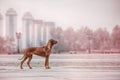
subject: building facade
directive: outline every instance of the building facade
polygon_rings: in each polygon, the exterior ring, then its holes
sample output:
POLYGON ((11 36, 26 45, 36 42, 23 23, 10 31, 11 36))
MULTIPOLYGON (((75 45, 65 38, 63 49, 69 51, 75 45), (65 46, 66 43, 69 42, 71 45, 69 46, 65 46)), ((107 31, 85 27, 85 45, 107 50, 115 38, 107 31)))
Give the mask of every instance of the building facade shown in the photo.
POLYGON ((51 37, 51 29, 55 26, 54 22, 45 22, 41 20, 34 20, 33 15, 32 17, 31 13, 27 12, 23 17, 23 26, 22 30, 23 28, 22 34, 22 38, 21 36, 22 40, 22 49, 24 49, 28 47, 38 47, 46 44, 51 37))
POLYGON ((1 29, 0 33, 0 37, 3 37, 4 35, 3 22, 3 17, 0 13, 0 31, 1 29))
MULTIPOLYGON (((10 38, 14 39, 16 47, 17 50, 17 47, 21 49, 22 50, 28 47, 36 47, 46 45, 46 44, 51 37, 52 39, 51 35, 51 31, 54 26, 55 26, 54 22, 47 22, 42 20, 38 20, 34 19, 30 12, 26 12, 23 16, 21 22, 22 20, 22 29, 21 27, 22 31, 21 32, 17 32, 17 27, 21 25, 17 25, 17 15, 16 11, 12 8, 11 8, 7 10, 5 16, 6 17, 5 22, 5 33, 6 39, 9 38, 10 38), (19 36, 17 35, 20 34, 19 36)), ((0 32, 0 36, 3 36, 4 33, 3 30, 4 32, 3 27, 3 17, 0 13, 0 27, 1 31, 0 32)))

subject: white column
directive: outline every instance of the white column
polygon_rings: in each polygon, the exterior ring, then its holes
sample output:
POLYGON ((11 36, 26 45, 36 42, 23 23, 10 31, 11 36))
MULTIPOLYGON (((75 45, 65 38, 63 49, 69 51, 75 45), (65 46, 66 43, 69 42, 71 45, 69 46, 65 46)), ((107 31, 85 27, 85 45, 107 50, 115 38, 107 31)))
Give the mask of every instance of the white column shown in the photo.
POLYGON ((43 36, 44 31, 42 30, 44 30, 42 26, 41 29, 41 41, 42 43, 44 39, 43 38, 44 34, 43 36))
POLYGON ((10 17, 6 16, 6 37, 9 37, 9 32, 10 34, 9 29, 9 24, 8 20, 9 22, 9 18, 10 17))
POLYGON ((21 36, 22 44, 22 49, 25 49, 27 47, 26 42, 26 32, 25 34, 26 29, 25 24, 25 20, 23 20, 22 32, 21 36))
POLYGON ((43 44, 46 44, 46 22, 44 22, 43 31, 43 44))
POLYGON ((30 29, 30 40, 29 38, 30 42, 30 46, 33 47, 35 46, 35 32, 36 34, 35 30, 34 21, 32 20, 30 20, 30 25, 29 23, 30 27, 29 25, 30 29))
POLYGON ((23 39, 23 49, 29 47, 33 46, 33 38, 34 40, 33 33, 33 21, 31 20, 26 20, 28 19, 24 20, 23 21, 23 33, 22 31, 23 35, 22 33, 23 39))
POLYGON ((33 46, 33 38, 34 40, 33 35, 34 32, 33 31, 34 26, 33 25, 33 19, 32 15, 28 12, 24 14, 23 19, 23 24, 22 28, 23 28, 21 37, 22 39, 22 49, 23 49, 33 46))
POLYGON ((37 28, 36 33, 36 46, 40 46, 42 39, 41 41, 42 33, 41 35, 42 30, 41 29, 43 26, 43 21, 41 20, 37 20, 37 25, 36 30, 37 28))
MULTIPOLYGON (((6 38, 9 37, 7 38, 12 38, 14 40, 14 44, 18 45, 17 44, 16 34, 17 30, 17 14, 15 10, 11 8, 7 10, 6 15, 6 38)), ((15 48, 16 47, 18 46, 12 45, 11 44, 11 49, 15 48)))
POLYGON ((46 42, 48 42, 48 40, 52 38, 51 35, 51 29, 55 26, 54 22, 46 22, 45 26, 46 28, 46 42))
POLYGON ((3 18, 1 14, 0 15, 0 31, 1 29, 0 33, 0 37, 3 37, 4 36, 3 23, 3 18))

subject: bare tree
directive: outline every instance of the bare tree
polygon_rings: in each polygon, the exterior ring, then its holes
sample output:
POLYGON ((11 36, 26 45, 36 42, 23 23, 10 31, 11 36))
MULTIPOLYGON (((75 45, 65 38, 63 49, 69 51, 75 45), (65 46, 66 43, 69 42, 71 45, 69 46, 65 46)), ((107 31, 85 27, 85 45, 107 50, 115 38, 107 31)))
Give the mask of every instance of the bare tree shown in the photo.
POLYGON ((116 25, 113 29, 112 34, 111 38, 112 36, 113 47, 117 49, 120 49, 120 25, 116 25))
POLYGON ((93 45, 94 49, 99 49, 97 50, 101 49, 99 50, 110 49, 111 47, 111 43, 110 45, 111 40, 109 32, 105 29, 100 28, 98 29, 94 32, 94 40, 93 38, 94 42, 93 45))
POLYGON ((88 50, 89 54, 91 51, 91 47, 92 35, 93 31, 87 27, 83 27, 77 31, 78 40, 79 46, 81 50, 88 50))

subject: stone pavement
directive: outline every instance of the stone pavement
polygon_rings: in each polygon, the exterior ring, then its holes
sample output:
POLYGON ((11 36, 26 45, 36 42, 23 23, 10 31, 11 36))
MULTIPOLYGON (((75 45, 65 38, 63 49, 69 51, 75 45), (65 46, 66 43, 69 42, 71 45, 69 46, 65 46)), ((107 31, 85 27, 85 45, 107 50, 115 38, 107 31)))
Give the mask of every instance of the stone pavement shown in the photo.
POLYGON ((24 69, 23 70, 19 69, 19 60, 17 63, 17 58, 21 57, 21 55, 10 55, 12 56, 7 55, 1 56, 0 54, 0 80, 120 80, 120 61, 118 55, 105 55, 100 58, 99 55, 84 55, 84 57, 83 59, 83 55, 76 55, 78 56, 72 55, 62 55, 58 57, 58 55, 55 55, 51 56, 51 60, 50 65, 51 63, 51 69, 44 69, 44 66, 42 66, 44 61, 44 59, 40 59, 39 61, 38 57, 35 57, 31 63, 31 64, 33 67, 33 69, 28 69, 28 68, 25 63, 24 65, 24 69), (104 57, 107 59, 100 59, 104 57), (70 64, 68 66, 68 63, 72 63, 70 64), (91 58, 89 57, 86 56, 91 56, 91 58), (68 57, 63 57, 66 56, 68 57), (70 58, 71 56, 71 60, 70 58))
POLYGON ((18 69, 13 69, 11 68, 10 70, 10 68, 6 70, 1 70, 0 75, 0 80, 120 80, 120 71, 114 70, 102 70, 98 69, 100 70, 94 69, 95 70, 91 69, 93 70, 87 69, 81 69, 75 68, 71 67, 73 68, 69 68, 63 67, 65 68, 59 67, 54 67, 50 69, 38 68, 33 67, 33 69, 28 69, 26 66, 25 69, 22 70, 18 69))

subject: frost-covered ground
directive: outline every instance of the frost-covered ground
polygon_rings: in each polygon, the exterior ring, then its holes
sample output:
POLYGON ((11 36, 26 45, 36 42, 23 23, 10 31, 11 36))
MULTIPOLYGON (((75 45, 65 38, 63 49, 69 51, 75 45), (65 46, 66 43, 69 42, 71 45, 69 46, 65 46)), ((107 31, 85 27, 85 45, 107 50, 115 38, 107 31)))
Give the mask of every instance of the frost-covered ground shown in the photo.
POLYGON ((52 54, 50 57, 50 63, 51 69, 45 69, 44 66, 44 58, 36 56, 33 56, 33 58, 31 62, 31 67, 32 65, 33 69, 29 69, 26 64, 26 61, 24 65, 23 64, 24 69, 22 71, 19 67, 19 65, 20 61, 18 59, 22 57, 22 55, 0 55, 0 80, 120 80, 120 54, 52 54))

